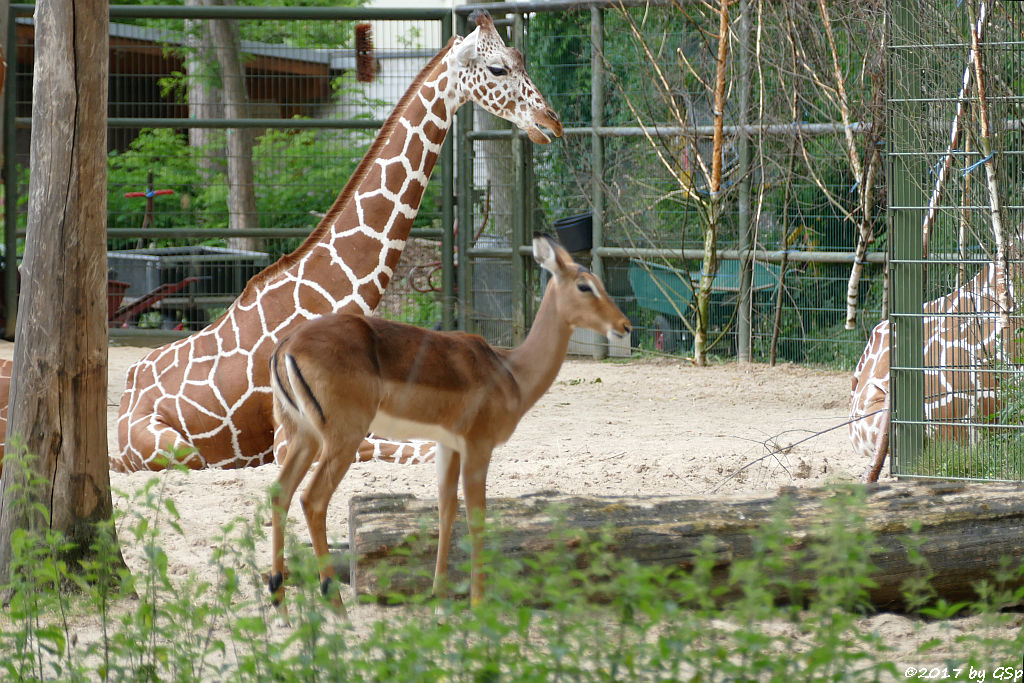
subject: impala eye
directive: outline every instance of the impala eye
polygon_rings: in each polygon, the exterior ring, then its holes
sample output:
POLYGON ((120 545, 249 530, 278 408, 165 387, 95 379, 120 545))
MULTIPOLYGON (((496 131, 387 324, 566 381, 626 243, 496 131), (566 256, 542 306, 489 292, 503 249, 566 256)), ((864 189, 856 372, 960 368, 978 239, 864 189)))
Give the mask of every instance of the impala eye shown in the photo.
POLYGON ((502 76, 507 75, 507 71, 504 67, 500 66, 487 66, 488 70, 495 76, 502 76))
POLYGON ((584 282, 585 283, 577 283, 577 287, 580 292, 587 293, 592 293, 593 291, 590 285, 584 282))

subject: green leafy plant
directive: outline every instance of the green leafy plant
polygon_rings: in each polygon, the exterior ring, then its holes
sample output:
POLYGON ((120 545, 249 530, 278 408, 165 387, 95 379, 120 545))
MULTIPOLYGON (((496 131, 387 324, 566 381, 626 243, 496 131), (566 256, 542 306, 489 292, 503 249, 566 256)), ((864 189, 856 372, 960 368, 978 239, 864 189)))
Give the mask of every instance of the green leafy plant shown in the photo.
MULTIPOLYGON (((268 503, 258 505, 252 515, 230 521, 212 539, 215 582, 174 574, 162 543, 168 534, 186 535, 177 506, 167 494, 169 479, 191 476, 184 470, 155 476, 129 494, 116 522, 119 539, 137 552, 135 573, 112 572, 102 558, 90 563, 78 581, 59 558, 68 541, 47 530, 42 509, 35 523, 15 534, 13 576, 3 590, 10 598, 0 621, 0 670, 6 680, 257 681, 402 681, 829 680, 884 680, 903 675, 889 656, 888 646, 864 620, 876 544, 865 523, 865 489, 857 486, 835 488, 810 533, 797 540, 791 532, 792 502, 783 496, 751 539, 751 553, 721 573, 719 543, 708 537, 695 554, 690 570, 642 564, 616 554, 616 530, 610 527, 592 535, 571 527, 557 508, 544 513, 554 521, 550 535, 532 555, 515 557, 503 553, 501 518, 490 525, 486 540, 488 599, 474 608, 465 604, 465 585, 455 582, 452 597, 404 596, 366 623, 367 608, 356 605, 364 620, 357 631, 320 596, 316 559, 308 547, 288 538, 290 625, 277 625, 261 575, 268 503), (100 637, 79 642, 70 623, 86 617, 100 622, 100 637)), ((910 558, 919 573, 906 587, 907 603, 927 618, 946 619, 966 609, 980 616, 981 627, 956 638, 957 660, 979 666, 1016 661, 1024 641, 1005 608, 1024 600, 1020 563, 1007 560, 995 577, 978 585, 975 601, 953 605, 935 599, 926 584, 931 571, 919 553, 910 558)), ((423 546, 410 545, 409 558, 430 555, 434 520, 425 520, 420 535, 423 546)), ((6 474, 16 501, 33 480, 6 474)), ((116 553, 111 532, 95 542, 107 553, 116 553)), ((4 468, 23 468, 24 455, 12 451, 4 468)), ((944 642, 936 638, 923 641, 919 653, 926 655, 944 642)), ((919 545, 913 525, 906 541, 912 555, 919 545)))

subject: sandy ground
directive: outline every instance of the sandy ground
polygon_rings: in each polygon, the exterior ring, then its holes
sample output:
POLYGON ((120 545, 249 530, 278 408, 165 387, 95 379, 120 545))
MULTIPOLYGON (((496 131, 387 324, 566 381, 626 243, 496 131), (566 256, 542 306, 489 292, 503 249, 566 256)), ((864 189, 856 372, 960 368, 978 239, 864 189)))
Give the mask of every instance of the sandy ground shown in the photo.
MULTIPOLYGON (((625 362, 600 362, 568 359, 551 389, 524 418, 511 440, 495 451, 488 479, 488 497, 515 496, 549 489, 571 494, 646 496, 650 495, 719 496, 740 493, 772 493, 782 485, 804 487, 858 479, 867 464, 853 454, 845 425, 850 389, 850 374, 802 367, 725 364, 699 368, 673 358, 625 362)), ((163 539, 172 575, 216 582, 216 571, 211 562, 214 540, 223 525, 238 517, 250 518, 279 472, 276 464, 253 469, 163 474, 110 474, 117 507, 131 505, 127 495, 158 475, 180 513, 185 535, 167 533, 163 539)), ((351 469, 332 499, 328 522, 331 541, 347 541, 348 499, 354 494, 384 493, 436 498, 436 477, 433 465, 400 466, 383 463, 359 463, 351 469)), ((928 655, 931 663, 957 659, 953 636, 973 627, 970 620, 929 625, 894 614, 870 616, 870 627, 877 629, 910 660, 915 644, 936 636, 946 644, 928 655)), ((109 449, 117 448, 115 422, 126 369, 149 349, 112 346, 109 357, 109 449)), ((304 540, 308 536, 298 503, 292 506, 288 528, 304 540)), ((128 545, 124 556, 132 568, 142 565, 141 550, 128 545)), ((0 343, 0 357, 12 357, 13 346, 0 343)), ((269 562, 269 543, 256 551, 269 562)))

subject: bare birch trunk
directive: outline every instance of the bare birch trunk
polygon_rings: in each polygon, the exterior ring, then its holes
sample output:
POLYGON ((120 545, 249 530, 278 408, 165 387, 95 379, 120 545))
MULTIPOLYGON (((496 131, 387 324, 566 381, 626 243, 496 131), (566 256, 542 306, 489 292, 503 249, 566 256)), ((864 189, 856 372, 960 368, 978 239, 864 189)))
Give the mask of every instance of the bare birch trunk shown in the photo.
MULTIPOLYGON (((960 146, 960 139, 963 129, 964 112, 971 85, 971 80, 975 67, 975 49, 972 45, 964 71, 961 88, 957 100, 957 104, 951 127, 950 141, 938 173, 930 198, 927 212, 923 221, 922 229, 923 245, 923 258, 927 259, 929 252, 929 246, 931 230, 938 212, 937 207, 940 197, 950 173, 954 159, 954 151, 960 146)), ((974 29, 977 33, 978 41, 982 38, 985 24, 986 8, 984 2, 980 9, 980 13, 974 29)))
MULTIPOLYGON (((981 132, 979 143, 981 152, 983 156, 989 195, 990 219, 996 246, 996 263, 1001 272, 1002 286, 997 286, 997 295, 999 331, 998 335, 1000 339, 1009 328, 1009 315, 1012 309, 1012 303, 1010 299, 1011 284, 1005 231, 997 171, 992 142, 991 122, 985 88, 985 75, 980 53, 980 39, 977 22, 971 21, 971 40, 981 132)), ((984 14, 986 3, 982 2, 979 11, 979 16, 984 14)), ((973 15, 973 2, 971 8, 973 15)))
MULTIPOLYGON (((966 262, 970 232, 970 196, 972 183, 970 174, 964 175, 958 226, 958 260, 956 287, 961 288, 969 281, 966 262)), ((972 137, 969 132, 965 137, 964 151, 966 158, 970 158, 972 150, 972 137)))
POLYGON ((866 264, 868 247, 874 242, 873 219, 874 188, 881 159, 877 153, 869 148, 874 145, 875 137, 869 134, 867 143, 869 157, 865 175, 860 178, 859 188, 860 212, 861 217, 858 232, 858 239, 855 251, 854 262, 848 282, 846 301, 847 305, 847 314, 845 324, 846 329, 855 329, 856 324, 859 284, 866 264))
MULTIPOLYGON (((866 168, 862 165, 853 132, 849 100, 839 62, 839 55, 835 40, 832 23, 825 0, 819 0, 818 4, 830 50, 840 114, 843 122, 847 153, 853 174, 857 181, 858 197, 861 220, 858 229, 858 237, 854 262, 848 282, 847 293, 847 314, 845 324, 846 329, 855 329, 856 322, 859 282, 862 276, 868 248, 874 240, 871 212, 874 194, 874 185, 877 173, 877 152, 873 149, 875 136, 869 136, 865 146, 866 168)), ((878 91, 876 87, 875 98, 877 106, 878 91)))

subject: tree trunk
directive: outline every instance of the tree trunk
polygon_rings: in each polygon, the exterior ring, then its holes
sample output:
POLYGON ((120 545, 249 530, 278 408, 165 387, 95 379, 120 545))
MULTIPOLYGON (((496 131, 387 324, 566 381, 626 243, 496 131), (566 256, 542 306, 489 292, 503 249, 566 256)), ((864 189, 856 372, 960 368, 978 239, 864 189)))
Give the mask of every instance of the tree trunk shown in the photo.
MULTIPOLYGON (((229 229, 249 229, 258 227, 254 188, 254 174, 252 154, 253 146, 252 128, 229 128, 226 132, 229 225, 229 229)), ((210 23, 210 32, 219 69, 224 97, 224 115, 230 119, 249 118, 248 97, 245 82, 245 73, 241 58, 241 43, 236 22, 224 19, 212 19, 210 23)), ((258 240, 250 237, 228 239, 229 247, 237 249, 254 250, 258 248, 258 240)), ((209 4, 234 5, 233 0, 213 1, 209 4)))
POLYGON ((695 363, 699 366, 706 365, 707 336, 710 319, 710 300, 712 287, 717 268, 717 239, 721 219, 723 196, 722 177, 724 165, 724 113, 726 93, 726 73, 729 39, 729 25, 728 0, 720 0, 717 62, 714 99, 712 166, 709 187, 710 195, 705 209, 707 213, 706 223, 703 227, 703 254, 700 284, 697 293, 697 327, 695 331, 694 355, 695 363))
MULTIPOLYGON (((187 78, 187 95, 190 119, 212 119, 224 117, 222 89, 216 85, 211 73, 216 61, 212 47, 213 42, 208 21, 200 20, 185 20, 187 52, 185 56, 185 67, 187 78)), ((204 176, 201 182, 208 183, 217 170, 223 171, 224 150, 215 148, 214 142, 222 132, 207 128, 189 128, 189 145, 202 153, 197 163, 204 176)), ((187 7, 204 6, 204 0, 184 0, 187 7)))
MULTIPOLYGON (((108 52, 108 3, 95 0, 52 0, 35 6, 35 56, 27 239, 22 268, 22 293, 17 325, 6 451, 8 456, 22 447, 36 457, 29 469, 45 481, 43 488, 17 494, 49 511, 49 528, 63 533, 76 546, 64 556, 70 565, 91 553, 90 546, 99 533, 96 523, 112 517, 106 434, 107 362, 106 131, 108 52)), ((11 536, 15 529, 38 528, 47 521, 9 493, 19 476, 18 468, 5 467, 0 482, 0 584, 10 580, 11 536)))
MULTIPOLYGON (((865 528, 871 532, 879 549, 871 558, 877 569, 871 576, 877 586, 870 591, 870 602, 880 608, 893 609, 903 605, 902 583, 909 577, 921 576, 921 569, 908 558, 907 537, 913 536, 933 575, 930 582, 938 597, 952 601, 975 598, 973 585, 981 579, 991 579, 1005 555, 1018 565, 1024 553, 1020 529, 1024 514, 1024 485, 948 483, 869 485, 863 514, 865 528), (922 524, 917 532, 911 528, 916 520, 922 524)), ((753 539, 771 518, 778 496, 740 497, 717 499, 583 497, 544 493, 516 498, 489 499, 488 512, 502 522, 497 541, 501 555, 525 561, 552 547, 553 507, 564 509, 564 528, 588 532, 592 537, 605 528, 612 530, 611 552, 643 564, 690 569, 706 536, 714 537, 715 582, 724 583, 733 562, 752 557, 753 539)), ((398 496, 356 496, 350 506, 351 574, 356 592, 384 597, 377 573, 388 573, 388 592, 409 593, 429 591, 437 537, 437 501, 398 496), (424 530, 427 539, 414 538, 424 530)), ((792 500, 789 549, 808 548, 826 532, 827 502, 832 496, 849 495, 840 490, 790 488, 782 492, 792 500)), ((448 574, 454 583, 462 579, 466 555, 460 542, 465 525, 457 522, 448 574)), ((794 565, 792 578, 815 579, 809 571, 794 565)), ((526 561, 523 571, 534 571, 526 561)))

